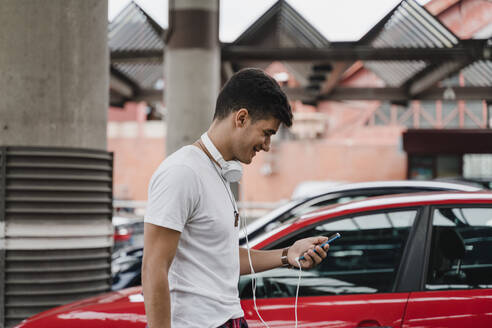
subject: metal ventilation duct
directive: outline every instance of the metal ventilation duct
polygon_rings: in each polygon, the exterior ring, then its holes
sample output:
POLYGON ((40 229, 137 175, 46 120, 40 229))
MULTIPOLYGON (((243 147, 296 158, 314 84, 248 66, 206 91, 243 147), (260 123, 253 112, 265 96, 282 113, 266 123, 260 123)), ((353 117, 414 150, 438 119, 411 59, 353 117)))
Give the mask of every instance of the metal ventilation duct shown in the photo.
POLYGON ((110 290, 111 282, 110 260, 113 240, 112 215, 112 154, 104 151, 83 149, 26 147, 0 147, 0 327, 10 327, 22 320, 44 310, 76 300, 110 290))

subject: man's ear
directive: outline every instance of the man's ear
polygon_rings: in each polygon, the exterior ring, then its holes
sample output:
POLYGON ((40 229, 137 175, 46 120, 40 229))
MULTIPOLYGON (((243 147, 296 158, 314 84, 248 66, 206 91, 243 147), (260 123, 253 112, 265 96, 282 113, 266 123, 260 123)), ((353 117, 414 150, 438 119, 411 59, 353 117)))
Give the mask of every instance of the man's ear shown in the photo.
POLYGON ((249 113, 247 109, 245 108, 241 108, 236 112, 234 117, 235 117, 234 123, 235 127, 243 127, 246 123, 249 117, 249 113))

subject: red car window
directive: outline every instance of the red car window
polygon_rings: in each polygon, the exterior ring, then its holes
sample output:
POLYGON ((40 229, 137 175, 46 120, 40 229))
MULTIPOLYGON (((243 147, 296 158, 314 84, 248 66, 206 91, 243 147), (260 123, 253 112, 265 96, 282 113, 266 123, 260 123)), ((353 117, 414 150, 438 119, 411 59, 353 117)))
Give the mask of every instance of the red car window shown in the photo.
POLYGON ((492 207, 478 207, 447 206, 433 209, 432 230, 429 254, 427 274, 425 281, 424 291, 412 292, 408 301, 402 328, 435 327, 460 328, 464 327, 485 328, 492 327, 492 318, 490 314, 492 306, 492 207))
MULTIPOLYGON (((400 211, 389 211, 366 214, 335 220, 331 219, 303 231, 295 233, 275 247, 280 248, 290 245, 297 239, 318 235, 331 235, 336 232, 340 233, 342 238, 335 241, 330 247, 327 258, 316 268, 304 273, 300 285, 299 297, 310 296, 317 296, 383 293, 393 291, 396 275, 409 232, 415 220, 417 209, 400 211)), ((297 271, 278 267, 278 269, 258 274, 257 289, 256 294, 258 298, 294 297, 296 292, 297 280, 297 271)), ((252 298, 250 276, 243 276, 240 283, 240 295, 242 299, 252 298)))
POLYGON ((465 289, 474 288, 492 288, 492 208, 446 208, 435 209, 433 215, 433 227, 430 257, 426 285, 426 289, 433 290, 465 289))

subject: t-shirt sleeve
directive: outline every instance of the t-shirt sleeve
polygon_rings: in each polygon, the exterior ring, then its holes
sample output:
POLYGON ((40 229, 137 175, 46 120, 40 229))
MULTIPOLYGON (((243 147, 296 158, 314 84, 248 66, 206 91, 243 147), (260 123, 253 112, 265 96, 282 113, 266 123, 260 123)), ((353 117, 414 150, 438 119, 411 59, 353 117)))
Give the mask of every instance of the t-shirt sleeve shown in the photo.
POLYGON ((199 189, 199 184, 198 177, 192 169, 184 165, 175 165, 156 172, 149 183, 148 194, 148 199, 145 218, 145 222, 154 224, 182 232, 187 221, 192 215, 198 203, 199 189))

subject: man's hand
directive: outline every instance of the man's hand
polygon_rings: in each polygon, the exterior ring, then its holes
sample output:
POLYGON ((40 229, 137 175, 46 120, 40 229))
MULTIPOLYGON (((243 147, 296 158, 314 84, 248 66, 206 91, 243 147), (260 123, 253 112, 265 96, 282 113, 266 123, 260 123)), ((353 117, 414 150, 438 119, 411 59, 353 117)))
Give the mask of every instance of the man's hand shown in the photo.
POLYGON ((322 248, 319 246, 328 240, 328 237, 322 236, 318 236, 297 240, 289 249, 287 255, 287 259, 289 263, 295 267, 298 267, 297 261, 295 259, 299 257, 304 256, 304 260, 300 260, 300 262, 302 269, 310 269, 319 264, 327 256, 327 252, 330 246, 327 244, 322 248))

